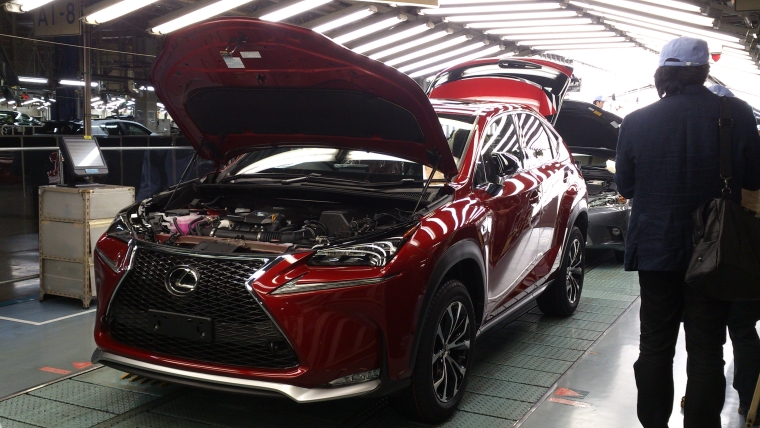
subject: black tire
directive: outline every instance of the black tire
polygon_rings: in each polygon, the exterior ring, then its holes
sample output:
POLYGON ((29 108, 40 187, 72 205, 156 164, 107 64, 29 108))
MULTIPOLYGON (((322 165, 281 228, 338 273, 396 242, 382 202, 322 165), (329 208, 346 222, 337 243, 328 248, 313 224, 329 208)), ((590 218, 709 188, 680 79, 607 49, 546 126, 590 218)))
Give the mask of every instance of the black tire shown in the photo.
POLYGON ((412 417, 426 423, 439 423, 448 419, 454 412, 463 397, 473 357, 475 333, 474 310, 468 291, 459 280, 449 280, 438 289, 432 300, 422 326, 420 342, 411 380, 411 384, 404 392, 397 403, 403 412, 412 417), (450 384, 450 375, 455 381, 450 384))
POLYGON ((562 263, 554 280, 538 298, 537 303, 542 312, 549 315, 566 316, 573 314, 578 305, 581 295, 585 270, 585 241, 581 232, 577 227, 573 227, 562 256, 562 263))
POLYGON ((624 263, 625 256, 625 252, 623 251, 614 251, 615 258, 616 262, 620 263, 624 263))

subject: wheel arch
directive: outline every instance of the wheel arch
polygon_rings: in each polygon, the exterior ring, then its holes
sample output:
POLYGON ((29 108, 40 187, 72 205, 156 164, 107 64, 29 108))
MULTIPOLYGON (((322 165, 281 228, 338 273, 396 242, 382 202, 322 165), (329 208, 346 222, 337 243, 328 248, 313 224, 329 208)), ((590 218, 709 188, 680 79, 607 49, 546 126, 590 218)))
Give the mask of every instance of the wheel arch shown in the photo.
POLYGON ((485 262, 478 241, 467 239, 458 242, 449 247, 438 260, 429 279, 417 316, 416 328, 409 363, 410 368, 414 367, 421 337, 422 326, 432 300, 440 285, 451 279, 456 279, 462 282, 468 290, 475 312, 474 317, 479 327, 483 319, 484 315, 486 295, 485 290, 485 262))

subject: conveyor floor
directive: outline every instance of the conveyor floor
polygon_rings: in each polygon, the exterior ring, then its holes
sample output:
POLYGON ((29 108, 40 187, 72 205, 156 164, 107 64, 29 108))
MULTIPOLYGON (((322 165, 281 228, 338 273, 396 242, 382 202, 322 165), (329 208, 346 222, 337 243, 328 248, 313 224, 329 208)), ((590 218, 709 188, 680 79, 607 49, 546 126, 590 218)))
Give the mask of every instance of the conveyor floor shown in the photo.
MULTIPOLYGON (((4 428, 51 427, 59 428, 72 427, 292 427, 296 426, 323 427, 419 427, 395 411, 387 399, 358 399, 302 405, 283 399, 268 399, 167 385, 160 386, 142 379, 120 379, 124 374, 104 366, 92 369, 0 401, 0 425, 4 428)), ((516 425, 546 427, 567 425, 549 414, 536 425, 531 421, 547 404, 560 405, 550 400, 576 367, 582 367, 598 354, 595 349, 615 323, 625 315, 636 318, 636 313, 627 311, 637 302, 639 292, 636 273, 626 272, 609 257, 587 272, 581 302, 576 313, 568 318, 550 318, 534 308, 480 342, 467 391, 459 410, 443 427, 510 427, 516 425)), ((635 334, 635 343, 621 350, 619 370, 600 370, 607 376, 632 376, 628 362, 637 352, 638 324, 629 321, 625 326, 627 335, 635 334)), ((573 426, 611 426, 601 420, 594 424, 573 426)), ((636 427, 634 398, 634 415, 626 427, 636 427)), ((578 402, 591 402, 595 397, 590 394, 578 402)), ((626 392, 635 397, 635 388, 626 392)), ((592 376, 594 371, 586 371, 584 376, 592 376)), ((0 324, 1 331, 8 324, 0 324)))

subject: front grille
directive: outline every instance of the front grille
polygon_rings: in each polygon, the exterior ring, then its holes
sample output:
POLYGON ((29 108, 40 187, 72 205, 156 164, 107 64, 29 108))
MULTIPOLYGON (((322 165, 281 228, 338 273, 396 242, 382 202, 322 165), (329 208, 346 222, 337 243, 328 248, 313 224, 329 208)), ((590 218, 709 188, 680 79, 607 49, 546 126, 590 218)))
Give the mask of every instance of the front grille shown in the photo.
POLYGON ((219 257, 209 258, 174 252, 137 247, 132 267, 112 299, 108 314, 108 323, 112 339, 135 348, 196 361, 254 368, 282 369, 298 366, 298 359, 290 345, 262 308, 245 288, 246 281, 266 263, 267 259, 240 259, 219 257), (215 329, 213 342, 171 337, 154 333, 148 314, 148 309, 211 318, 215 329), (179 265, 190 266, 200 274, 197 289, 190 295, 179 297, 169 293, 165 286, 165 278, 170 269, 179 265))

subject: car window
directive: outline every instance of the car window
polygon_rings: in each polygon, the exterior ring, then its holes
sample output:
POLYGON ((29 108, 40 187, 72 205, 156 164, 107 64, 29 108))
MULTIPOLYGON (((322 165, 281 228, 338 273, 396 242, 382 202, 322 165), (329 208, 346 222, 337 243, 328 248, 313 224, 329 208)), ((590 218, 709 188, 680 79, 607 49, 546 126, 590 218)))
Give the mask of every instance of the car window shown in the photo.
POLYGON ((125 124, 126 130, 126 135, 134 135, 141 136, 150 135, 150 131, 139 126, 134 124, 127 123, 125 124))
POLYGON ((517 116, 523 136, 523 145, 526 153, 525 164, 525 168, 534 168, 552 160, 553 156, 549 138, 543 124, 538 117, 528 113, 519 113, 517 116))
POLYGON ((111 136, 116 136, 123 135, 123 132, 121 128, 118 123, 114 122, 107 122, 99 125, 100 128, 104 131, 106 135, 111 136))
POLYGON ((498 183, 499 180, 494 171, 490 171, 489 164, 490 156, 495 153, 505 153, 513 156, 523 163, 525 156, 520 146, 518 129, 512 115, 505 114, 497 117, 485 128, 482 139, 482 143, 477 160, 475 182, 476 185, 487 182, 498 183))

